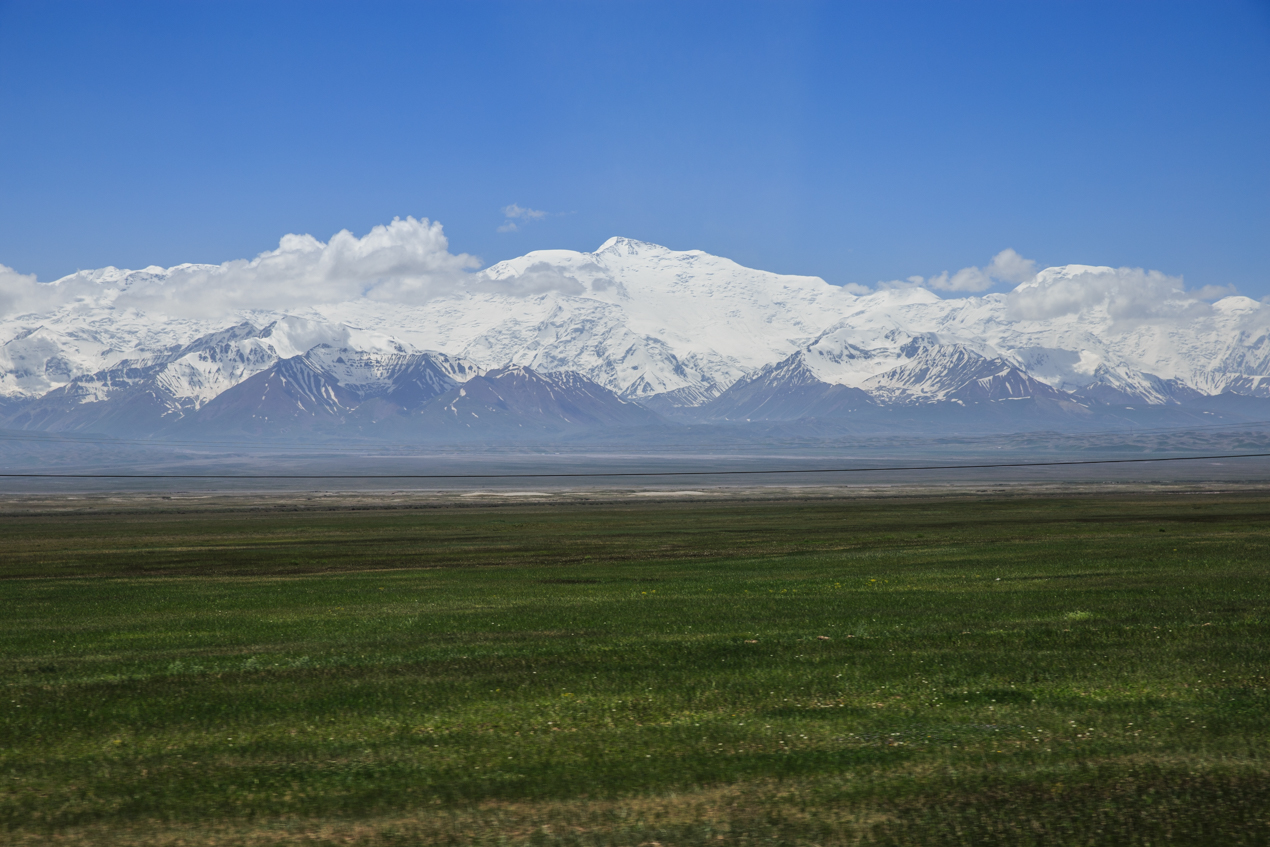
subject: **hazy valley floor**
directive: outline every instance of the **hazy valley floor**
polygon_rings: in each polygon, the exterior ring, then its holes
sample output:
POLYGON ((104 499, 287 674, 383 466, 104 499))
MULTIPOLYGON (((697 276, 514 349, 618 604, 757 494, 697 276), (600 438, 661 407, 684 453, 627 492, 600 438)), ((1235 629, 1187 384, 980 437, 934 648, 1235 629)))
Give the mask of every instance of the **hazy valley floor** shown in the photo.
POLYGON ((978 436, 937 436, 741 438, 745 428, 736 428, 737 442, 719 441, 716 427, 705 442, 667 445, 614 441, 606 445, 579 441, 524 445, 427 447, 351 442, 283 445, 249 441, 187 444, 0 431, 0 497, 75 494, 229 495, 254 497, 262 493, 301 495, 359 492, 373 496, 532 491, 579 493, 704 488, 720 493, 737 489, 839 489, 849 485, 852 492, 928 488, 933 491, 990 491, 996 486, 1070 487, 1181 484, 1259 485, 1270 476, 1270 430, 1262 426, 1142 430, 1076 434, 1044 431, 978 436), (1108 462, 1112 464, 1041 465, 1035 463, 1108 462), (1246 456, 1208 461, 1201 456, 1246 456))
POLYGON ((1270 570, 1270 493, 1250 483, 1177 483, 1147 488, 1098 482, 1009 485, 954 488, 741 488, 689 494, 610 488, 509 497, 467 492, 264 496, 164 495, 9 496, 0 501, 0 680, 0 833, 9 843, 124 844, 1270 844, 1270 570))

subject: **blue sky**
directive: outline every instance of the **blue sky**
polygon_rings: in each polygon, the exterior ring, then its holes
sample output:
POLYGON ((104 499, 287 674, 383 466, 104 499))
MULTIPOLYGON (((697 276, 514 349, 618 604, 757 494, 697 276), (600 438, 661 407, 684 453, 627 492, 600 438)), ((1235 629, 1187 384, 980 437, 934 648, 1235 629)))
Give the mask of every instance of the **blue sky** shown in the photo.
POLYGON ((1230 284, 1256 297, 1270 295, 1270 7, 1266 2, 778 3, 633 2, 389 3, 252 2, 122 3, 0 2, 0 263, 48 280, 81 268, 228 261, 273 248, 284 233, 362 233, 399 215, 443 222, 453 251, 476 254, 487 264, 539 248, 593 249, 612 234, 709 251, 764 269, 863 284, 979 265, 1007 246, 1044 265, 1074 262, 1144 267, 1184 276, 1189 287, 1230 284), (549 214, 516 218, 514 232, 502 211, 511 204, 549 214))

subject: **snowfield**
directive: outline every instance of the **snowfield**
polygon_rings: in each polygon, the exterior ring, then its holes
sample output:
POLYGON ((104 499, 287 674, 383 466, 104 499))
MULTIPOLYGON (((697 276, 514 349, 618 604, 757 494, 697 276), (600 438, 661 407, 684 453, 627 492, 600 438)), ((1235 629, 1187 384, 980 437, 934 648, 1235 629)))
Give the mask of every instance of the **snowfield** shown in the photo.
POLYGON ((199 408, 228 389, 280 362, 322 347, 352 353, 328 364, 343 386, 383 380, 402 358, 427 352, 453 358, 452 373, 473 374, 521 365, 542 373, 574 371, 630 401, 661 399, 677 407, 700 406, 739 382, 796 362, 800 378, 861 389, 881 404, 949 399, 971 381, 997 378, 1006 395, 1037 385, 1094 396, 1101 391, 1147 404, 1167 404, 1182 396, 1230 393, 1270 396, 1270 317, 1262 303, 1234 294, 1209 303, 1155 272, 1075 265, 1045 269, 1007 293, 945 298, 915 285, 852 291, 815 278, 757 271, 700 251, 678 251, 625 238, 612 238, 590 254, 560 250, 536 251, 477 272, 449 269, 451 284, 385 298, 365 296, 280 309, 233 309, 201 318, 163 304, 180 302, 182 279, 213 280, 227 265, 88 271, 30 289, 61 294, 47 311, 11 311, 0 320, 0 396, 11 404, 59 392, 64 402, 99 403, 124 386, 153 385, 176 414, 199 408))

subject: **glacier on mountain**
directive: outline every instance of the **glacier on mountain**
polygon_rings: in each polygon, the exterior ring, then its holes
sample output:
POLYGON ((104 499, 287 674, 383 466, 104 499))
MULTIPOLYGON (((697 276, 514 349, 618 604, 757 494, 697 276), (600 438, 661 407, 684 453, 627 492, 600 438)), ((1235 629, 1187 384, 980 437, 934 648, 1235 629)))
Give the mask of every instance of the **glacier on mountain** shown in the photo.
MULTIPOLYGON (((67 415, 88 427, 110 403, 133 403, 141 395, 164 416, 185 416, 282 361, 305 355, 321 360, 323 377, 361 397, 390 390, 393 369, 424 353, 452 357, 457 382, 500 368, 527 367, 538 373, 575 372, 622 398, 661 412, 690 409, 716 402, 730 387, 788 377, 806 408, 989 400, 1042 396, 1068 401, 1165 405, 1220 393, 1270 396, 1270 313, 1257 301, 1229 293, 1211 303, 1158 273, 1078 265, 1043 269, 1008 292, 953 298, 910 284, 871 291, 832 285, 819 278, 757 271, 700 251, 679 251, 625 238, 612 238, 593 252, 539 250, 473 273, 467 256, 448 263, 419 252, 411 261, 443 270, 426 287, 396 283, 391 297, 371 296, 380 277, 364 276, 356 286, 319 285, 310 296, 294 292, 291 307, 212 310, 200 317, 188 308, 170 308, 190 279, 202 287, 226 265, 81 272, 48 285, 21 278, 24 294, 5 297, 10 312, 0 317, 0 399, 21 409, 9 425, 38 428, 67 415), (860 393, 811 391, 808 380, 860 393), (58 288, 60 300, 30 286, 58 288)), ((328 245, 284 241, 277 254, 307 256, 298 268, 314 274, 328 245)), ((290 265, 256 272, 262 286, 276 280, 290 265)), ((737 400, 715 416, 723 420, 747 407, 737 400)), ((340 248, 353 257, 368 251, 355 245, 340 248)))

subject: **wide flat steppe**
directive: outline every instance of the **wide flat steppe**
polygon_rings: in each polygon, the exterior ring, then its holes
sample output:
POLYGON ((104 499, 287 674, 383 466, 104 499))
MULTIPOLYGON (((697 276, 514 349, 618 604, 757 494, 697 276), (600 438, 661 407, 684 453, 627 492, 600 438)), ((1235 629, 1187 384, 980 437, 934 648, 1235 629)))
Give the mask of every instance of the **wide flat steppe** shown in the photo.
POLYGON ((856 844, 1270 844, 1270 491, 1249 484, 1142 487, 1089 485, 499 492, 0 496, 0 841, 18 844, 533 844, 537 845, 856 844))

